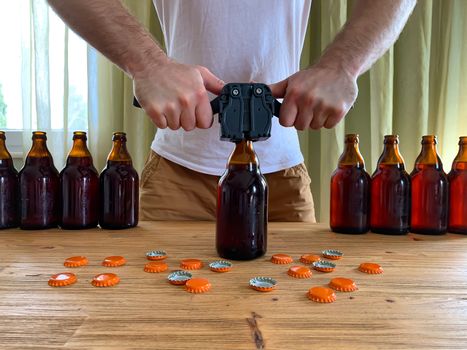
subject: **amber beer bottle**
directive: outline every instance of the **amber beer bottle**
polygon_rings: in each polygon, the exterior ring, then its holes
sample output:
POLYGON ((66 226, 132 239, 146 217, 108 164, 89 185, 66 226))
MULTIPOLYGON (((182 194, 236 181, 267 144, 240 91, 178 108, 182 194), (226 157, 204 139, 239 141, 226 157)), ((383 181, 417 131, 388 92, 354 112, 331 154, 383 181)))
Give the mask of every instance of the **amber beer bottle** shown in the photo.
POLYGON ((19 180, 18 173, 14 167, 12 158, 6 147, 5 141, 6 139, 4 131, 0 131, 0 229, 16 227, 19 225, 19 180))
POLYGON ((345 145, 344 151, 339 159, 337 168, 333 173, 331 179, 330 227, 333 232, 357 234, 369 231, 370 213, 370 206, 369 202, 370 188, 370 176, 365 170, 364 160, 359 151, 358 144, 359 140, 357 134, 349 134, 345 136, 345 145))
POLYGON ((451 171, 448 176, 450 191, 449 199, 450 203, 449 208, 449 218, 448 229, 450 232, 467 234, 467 136, 459 137, 459 151, 453 162, 451 171))
POLYGON ((126 147, 126 134, 122 132, 115 132, 113 135, 113 147, 107 159, 107 165, 100 175, 100 214, 99 223, 102 228, 109 229, 121 229, 134 227, 138 224, 139 186, 139 179, 138 174, 132 165, 132 159, 126 147))
POLYGON ((253 147, 253 142, 245 140, 237 143, 229 159, 226 171, 218 182, 216 243, 218 255, 226 259, 242 260, 250 260, 262 256, 266 252, 267 244, 268 198, 268 187, 265 179, 260 170, 258 159, 253 147))
POLYGON ((396 135, 386 135, 384 138, 384 150, 377 163, 377 168, 372 176, 371 185, 371 210, 370 227, 373 232, 389 234, 404 234, 409 231, 410 203, 410 178, 408 174, 405 170, 404 160, 399 152, 399 137, 396 135))
POLYGON ((73 133, 73 147, 68 155, 65 168, 60 172, 61 200, 61 205, 62 209, 60 225, 65 229, 83 229, 96 227, 98 223, 99 199, 99 175, 93 164, 92 157, 86 145, 87 136, 85 132, 77 131, 73 133))
POLYGON ((59 174, 54 165, 52 156, 49 151, 46 144, 47 137, 45 132, 39 131, 35 131, 32 137, 33 144, 31 149, 27 155, 24 167, 19 171, 21 208, 20 227, 23 229, 43 229, 57 226, 59 221, 60 206, 59 191, 59 174))
POLYGON ((411 231, 416 233, 429 234, 441 234, 446 233, 448 220, 448 198, 449 192, 447 175, 444 173, 441 160, 437 154, 436 149, 437 140, 435 135, 427 135, 422 137, 422 150, 415 162, 415 167, 411 174, 411 231))

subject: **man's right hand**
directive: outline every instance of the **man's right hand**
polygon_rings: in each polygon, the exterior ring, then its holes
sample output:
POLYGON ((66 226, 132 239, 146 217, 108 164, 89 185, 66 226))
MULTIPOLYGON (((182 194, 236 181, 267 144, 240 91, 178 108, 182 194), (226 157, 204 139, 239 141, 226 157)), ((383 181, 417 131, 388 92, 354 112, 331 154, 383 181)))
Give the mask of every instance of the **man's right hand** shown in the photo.
POLYGON ((134 74, 134 94, 139 103, 158 128, 169 128, 175 131, 181 127, 188 132, 196 127, 205 129, 211 127, 213 120, 213 116, 207 92, 219 95, 225 83, 204 67, 181 64, 167 58, 163 63, 155 62, 146 66, 143 70, 134 74))

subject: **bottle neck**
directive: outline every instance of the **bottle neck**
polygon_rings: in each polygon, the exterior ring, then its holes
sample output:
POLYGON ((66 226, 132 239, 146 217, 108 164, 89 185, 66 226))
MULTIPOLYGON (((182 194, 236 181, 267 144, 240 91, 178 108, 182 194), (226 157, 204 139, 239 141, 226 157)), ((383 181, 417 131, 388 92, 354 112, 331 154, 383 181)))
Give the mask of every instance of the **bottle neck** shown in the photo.
POLYGON ((338 163, 338 167, 348 167, 352 166, 360 169, 364 169, 365 167, 364 161, 362 156, 359 151, 358 142, 346 142, 345 144, 344 151, 340 157, 338 163))
POLYGON ((452 165, 452 168, 456 170, 465 170, 467 167, 467 137, 465 140, 461 140, 461 142, 459 142, 459 149, 458 153, 455 158, 452 165))
POLYGON ((9 168, 13 168, 13 161, 11 156, 6 147, 5 140, 4 138, 0 138, 0 168, 4 169, 9 168))
POLYGON ((27 153, 27 158, 46 158, 51 157, 51 155, 48 149, 46 144, 46 140, 41 138, 33 138, 33 143, 31 148, 28 154, 27 153))
POLYGON ((5 139, 1 138, 0 139, 0 160, 10 160, 12 159, 10 154, 6 147, 5 139))
POLYGON ((232 169, 245 168, 249 170, 259 170, 259 162, 256 154, 254 150, 253 143, 252 141, 243 140, 242 142, 236 143, 235 147, 229 158, 227 166, 228 169, 232 169))
POLYGON ((126 147, 126 142, 120 139, 117 139, 113 141, 113 146, 111 151, 108 156, 107 161, 107 165, 117 164, 121 164, 132 165, 132 160, 130 155, 126 147))
POLYGON ((67 159, 67 165, 92 165, 92 156, 87 147, 85 138, 74 138, 72 148, 69 153, 67 159))
POLYGON ((415 162, 415 169, 421 169, 427 166, 431 166, 437 169, 442 169, 442 163, 440 159, 437 154, 436 148, 436 144, 433 142, 427 142, 422 144, 422 149, 420 153, 415 162))
POLYGON ((399 151, 399 147, 397 143, 393 142, 389 143, 385 143, 383 152, 380 157, 378 161, 378 166, 383 165, 389 165, 394 166, 400 169, 404 169, 405 165, 404 160, 399 151))

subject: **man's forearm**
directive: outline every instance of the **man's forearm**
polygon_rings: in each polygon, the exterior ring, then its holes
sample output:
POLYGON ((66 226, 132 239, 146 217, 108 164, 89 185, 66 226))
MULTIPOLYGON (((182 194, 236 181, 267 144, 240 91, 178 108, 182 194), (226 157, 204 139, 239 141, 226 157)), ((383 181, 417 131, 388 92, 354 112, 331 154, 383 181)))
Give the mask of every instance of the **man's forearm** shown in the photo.
POLYGON ((132 77, 138 72, 143 70, 148 63, 155 64, 167 60, 167 56, 147 31, 128 11, 122 4, 120 0, 48 0, 49 4, 68 25, 94 47, 132 77))
POLYGON ((327 48, 318 63, 318 65, 332 66, 336 66, 346 71, 353 76, 359 76, 369 69, 376 60, 382 56, 397 39, 413 9, 417 0, 357 0, 351 16, 341 31, 327 48))

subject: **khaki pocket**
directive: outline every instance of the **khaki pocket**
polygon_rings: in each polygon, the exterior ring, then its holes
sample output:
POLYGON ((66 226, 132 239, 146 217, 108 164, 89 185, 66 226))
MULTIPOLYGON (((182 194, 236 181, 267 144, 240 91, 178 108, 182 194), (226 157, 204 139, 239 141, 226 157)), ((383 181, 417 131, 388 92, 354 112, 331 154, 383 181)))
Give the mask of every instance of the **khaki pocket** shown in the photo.
POLYGON ((308 171, 304 163, 301 163, 297 165, 287 169, 284 172, 284 177, 296 177, 300 178, 306 182, 307 184, 311 183, 311 179, 309 175, 308 171))
POLYGON ((145 165, 142 171, 141 177, 140 186, 143 187, 147 184, 148 180, 153 176, 157 169, 159 165, 162 158, 162 157, 152 150, 151 150, 145 165))

